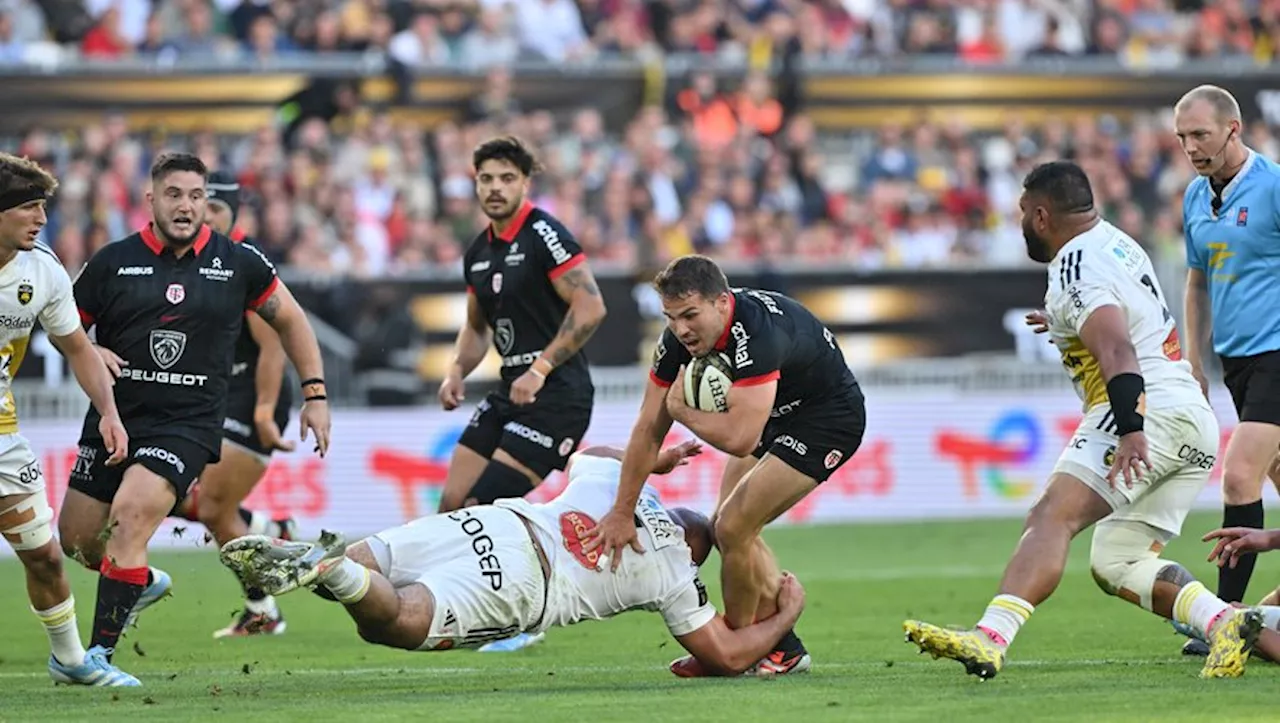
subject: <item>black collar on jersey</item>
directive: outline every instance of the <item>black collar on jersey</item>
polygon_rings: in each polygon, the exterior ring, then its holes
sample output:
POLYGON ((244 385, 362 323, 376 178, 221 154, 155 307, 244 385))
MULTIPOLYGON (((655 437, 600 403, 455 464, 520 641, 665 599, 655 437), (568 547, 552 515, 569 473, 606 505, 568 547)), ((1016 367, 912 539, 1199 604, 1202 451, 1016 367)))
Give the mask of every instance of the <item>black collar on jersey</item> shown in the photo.
POLYGON ((730 299, 728 318, 723 331, 720 337, 713 348, 718 351, 722 351, 727 348, 736 309, 736 297, 731 290, 729 293, 730 299))
POLYGON ((35 186, 29 186, 24 188, 19 188, 0 195, 0 212, 20 207, 30 202, 40 200, 47 200, 50 195, 45 190, 35 186))
MULTIPOLYGON (((155 233, 152 224, 149 224, 140 231, 140 236, 147 247, 158 256, 167 248, 165 242, 158 238, 155 233)), ((213 233, 210 227, 203 224, 194 241, 193 250, 195 254, 199 255, 207 244, 213 233)))
MULTIPOLYGON (((496 238, 506 243, 512 243, 517 235, 524 225, 528 217, 534 209, 534 205, 526 200, 522 203, 513 216, 509 225, 502 233, 498 234, 496 238)), ((488 236, 491 243, 495 241, 495 236, 491 222, 488 228, 488 236)))

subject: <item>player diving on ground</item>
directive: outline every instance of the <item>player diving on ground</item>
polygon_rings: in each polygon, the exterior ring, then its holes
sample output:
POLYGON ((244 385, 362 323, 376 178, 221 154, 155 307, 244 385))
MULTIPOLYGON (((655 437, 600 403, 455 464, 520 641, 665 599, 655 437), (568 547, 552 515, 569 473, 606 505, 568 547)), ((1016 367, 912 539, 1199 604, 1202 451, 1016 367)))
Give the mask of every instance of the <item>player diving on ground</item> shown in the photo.
MULTIPOLYGON (((617 575, 609 572, 610 561, 599 553, 583 551, 584 535, 612 507, 620 479, 622 449, 591 447, 572 456, 568 469, 569 484, 557 498, 540 505, 516 497, 427 517, 368 537, 344 550, 340 536, 327 534, 315 545, 256 536, 239 537, 222 548, 222 561, 244 580, 276 595, 312 586, 345 606, 362 638, 371 643, 409 650, 444 650, 476 647, 525 632, 536 633, 586 620, 609 618, 632 609, 659 612, 676 640, 707 668, 724 676, 750 672, 796 622, 804 605, 803 587, 792 576, 783 574, 775 615, 739 629, 731 629, 710 602, 697 570, 714 545, 709 520, 693 510, 663 507, 654 488, 646 486, 634 511, 646 554, 625 550, 617 575)), ((667 473, 701 450, 693 442, 662 451, 655 473, 667 473)))

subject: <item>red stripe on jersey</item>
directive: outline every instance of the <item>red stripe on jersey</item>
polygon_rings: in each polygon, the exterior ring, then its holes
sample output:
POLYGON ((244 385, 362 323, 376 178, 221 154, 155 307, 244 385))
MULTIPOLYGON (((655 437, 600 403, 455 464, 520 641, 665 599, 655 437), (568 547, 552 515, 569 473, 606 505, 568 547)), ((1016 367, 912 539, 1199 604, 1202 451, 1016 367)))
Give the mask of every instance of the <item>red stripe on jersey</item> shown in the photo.
POLYGON ((780 377, 780 371, 775 370, 768 373, 734 380, 731 386, 753 386, 767 383, 771 381, 777 381, 780 377))
POLYGON ((651 370, 650 373, 650 380, 658 386, 665 389, 670 387, 673 382, 667 381, 662 379, 657 376, 655 372, 651 370))
POLYGON ((272 281, 264 292, 250 303, 247 308, 251 310, 255 310, 262 306, 271 296, 276 290, 279 284, 279 277, 273 277, 272 281))
POLYGON ((468 284, 466 287, 466 292, 469 294, 474 295, 475 293, 475 289, 472 285, 468 284))
POLYGON ((736 311, 736 297, 730 292, 729 297, 730 302, 728 314, 728 319, 720 337, 713 348, 718 351, 722 351, 726 349, 730 337, 731 329, 736 311))
POLYGON ((557 279, 564 274, 586 261, 585 254, 579 253, 574 256, 567 261, 548 272, 548 278, 553 281, 557 279))
POLYGON ((92 326, 95 320, 93 316, 89 314, 82 309, 78 309, 79 316, 83 326, 87 327, 92 326))

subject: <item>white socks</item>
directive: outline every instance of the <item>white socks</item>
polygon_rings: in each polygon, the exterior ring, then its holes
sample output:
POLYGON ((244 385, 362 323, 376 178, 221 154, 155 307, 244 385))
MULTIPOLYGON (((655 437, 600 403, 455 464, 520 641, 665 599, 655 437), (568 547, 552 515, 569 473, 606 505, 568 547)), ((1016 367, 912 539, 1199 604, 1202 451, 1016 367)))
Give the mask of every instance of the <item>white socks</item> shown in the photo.
POLYGON ((1035 609, 1033 605, 1017 596, 1009 595, 997 595, 988 606, 977 626, 989 635, 998 645, 1007 646, 1012 643, 1021 627, 1031 616, 1035 609))
POLYGON ((68 667, 76 667, 84 662, 85 652, 78 631, 74 597, 73 596, 49 609, 41 611, 31 608, 44 626, 50 641, 51 651, 58 662, 68 667))
POLYGON ((1231 606, 1208 591, 1202 583, 1193 581, 1182 588, 1175 600, 1173 612, 1174 620, 1180 623, 1187 624, 1206 637, 1212 624, 1220 615, 1231 610, 1231 606))
POLYGON ((344 557, 340 562, 320 577, 322 583, 334 596, 341 603, 345 605, 354 604, 364 598, 370 588, 371 582, 371 573, 367 568, 352 560, 344 557))
POLYGON ((249 612, 259 615, 265 615, 273 617, 278 617, 278 608, 273 596, 269 595, 260 600, 246 600, 245 607, 249 612))

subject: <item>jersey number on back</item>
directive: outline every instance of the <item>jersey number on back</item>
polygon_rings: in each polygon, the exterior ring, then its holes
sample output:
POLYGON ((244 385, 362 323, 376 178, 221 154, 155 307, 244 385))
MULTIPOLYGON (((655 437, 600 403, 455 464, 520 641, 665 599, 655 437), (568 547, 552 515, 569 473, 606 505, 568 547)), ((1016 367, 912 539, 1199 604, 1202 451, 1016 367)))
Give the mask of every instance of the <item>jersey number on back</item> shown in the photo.
POLYGON ((1148 274, 1144 274, 1139 281, 1150 290, 1160 304, 1163 316, 1163 321, 1168 322, 1172 318, 1170 313, 1164 303, 1161 299, 1154 282, 1148 274))

